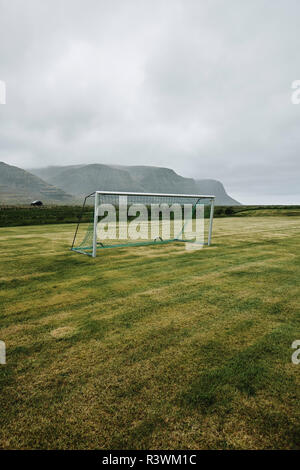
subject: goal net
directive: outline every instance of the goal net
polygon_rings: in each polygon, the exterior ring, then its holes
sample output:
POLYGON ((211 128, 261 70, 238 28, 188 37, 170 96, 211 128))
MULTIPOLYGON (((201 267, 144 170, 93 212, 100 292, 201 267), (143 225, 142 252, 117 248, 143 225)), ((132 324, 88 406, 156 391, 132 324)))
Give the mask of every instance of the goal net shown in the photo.
POLYGON ((85 254, 95 257, 99 249, 170 243, 189 243, 193 247, 200 247, 211 244, 214 204, 214 196, 209 195, 167 194, 97 191, 85 197, 80 218, 76 228, 71 249, 76 252, 85 254))

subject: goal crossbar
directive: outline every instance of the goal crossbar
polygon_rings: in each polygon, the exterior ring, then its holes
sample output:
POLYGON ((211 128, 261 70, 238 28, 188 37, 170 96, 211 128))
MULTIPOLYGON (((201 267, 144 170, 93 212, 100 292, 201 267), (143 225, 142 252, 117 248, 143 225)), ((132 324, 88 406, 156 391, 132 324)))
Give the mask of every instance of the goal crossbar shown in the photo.
POLYGON ((186 198, 190 198, 197 199, 195 198, 204 199, 213 199, 216 197, 213 195, 208 195, 188 194, 184 194, 160 193, 156 193, 134 192, 130 192, 102 191, 94 191, 96 192, 89 194, 92 195, 98 193, 96 194, 110 195, 114 195, 119 196, 117 195, 135 196, 162 197, 186 198))

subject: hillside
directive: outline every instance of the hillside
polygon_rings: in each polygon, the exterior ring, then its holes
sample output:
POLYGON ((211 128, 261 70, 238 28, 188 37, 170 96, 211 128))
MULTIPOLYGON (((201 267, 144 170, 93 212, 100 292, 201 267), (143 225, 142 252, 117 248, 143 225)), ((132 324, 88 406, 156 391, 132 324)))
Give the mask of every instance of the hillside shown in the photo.
POLYGON ((215 180, 211 179, 202 179, 200 180, 196 180, 197 191, 201 194, 214 194, 216 197, 216 205, 239 205, 240 203, 235 200, 227 194, 223 185, 220 181, 215 180))
POLYGON ((11 204, 18 203, 27 204, 36 199, 41 199, 42 201, 56 203, 72 203, 73 197, 61 190, 46 182, 29 172, 14 166, 9 165, 3 162, 0 162, 0 204, 11 204))
POLYGON ((49 183, 61 188, 70 193, 76 196, 83 196, 101 188, 103 190, 134 191, 143 191, 143 188, 131 176, 127 171, 100 164, 92 164, 84 166, 50 167, 51 168, 32 170, 32 171, 39 176, 43 177, 49 183))
POLYGON ((186 178, 176 174, 174 170, 168 168, 149 166, 120 166, 117 168, 123 168, 143 187, 143 191, 148 192, 184 193, 194 194, 197 190, 197 186, 192 178, 186 178))
POLYGON ((238 205, 240 203, 229 197, 220 181, 210 179, 196 180, 190 178, 186 178, 179 175, 172 169, 152 166, 128 166, 96 164, 86 165, 59 166, 30 170, 36 175, 53 185, 57 187, 62 188, 67 192, 77 197, 81 197, 98 189, 106 190, 125 191, 148 192, 175 193, 191 193, 212 194, 216 195, 216 205, 238 205))

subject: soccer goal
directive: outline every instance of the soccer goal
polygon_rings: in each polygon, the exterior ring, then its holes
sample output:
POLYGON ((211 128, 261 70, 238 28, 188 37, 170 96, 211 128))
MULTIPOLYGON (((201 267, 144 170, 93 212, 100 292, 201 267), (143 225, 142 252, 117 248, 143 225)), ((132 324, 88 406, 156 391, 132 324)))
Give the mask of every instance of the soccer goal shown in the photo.
POLYGON ((211 245, 215 195, 170 194, 100 191, 96 191, 85 197, 80 217, 75 232, 71 250, 95 257, 100 249, 170 243, 190 243, 192 248, 197 248, 211 245))

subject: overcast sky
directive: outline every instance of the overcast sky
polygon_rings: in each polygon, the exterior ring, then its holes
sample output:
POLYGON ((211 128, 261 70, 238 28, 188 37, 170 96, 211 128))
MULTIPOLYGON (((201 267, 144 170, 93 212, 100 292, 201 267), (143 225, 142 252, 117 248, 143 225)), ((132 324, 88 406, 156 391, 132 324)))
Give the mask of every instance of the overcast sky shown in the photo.
POLYGON ((291 103, 292 82, 300 78, 300 0, 39 0, 0 0, 0 79, 7 83, 7 105, 0 105, 0 160, 23 168, 80 163, 144 164, 171 167, 180 174, 196 178, 213 178, 221 180, 230 194, 244 203, 300 203, 300 106, 291 103))

